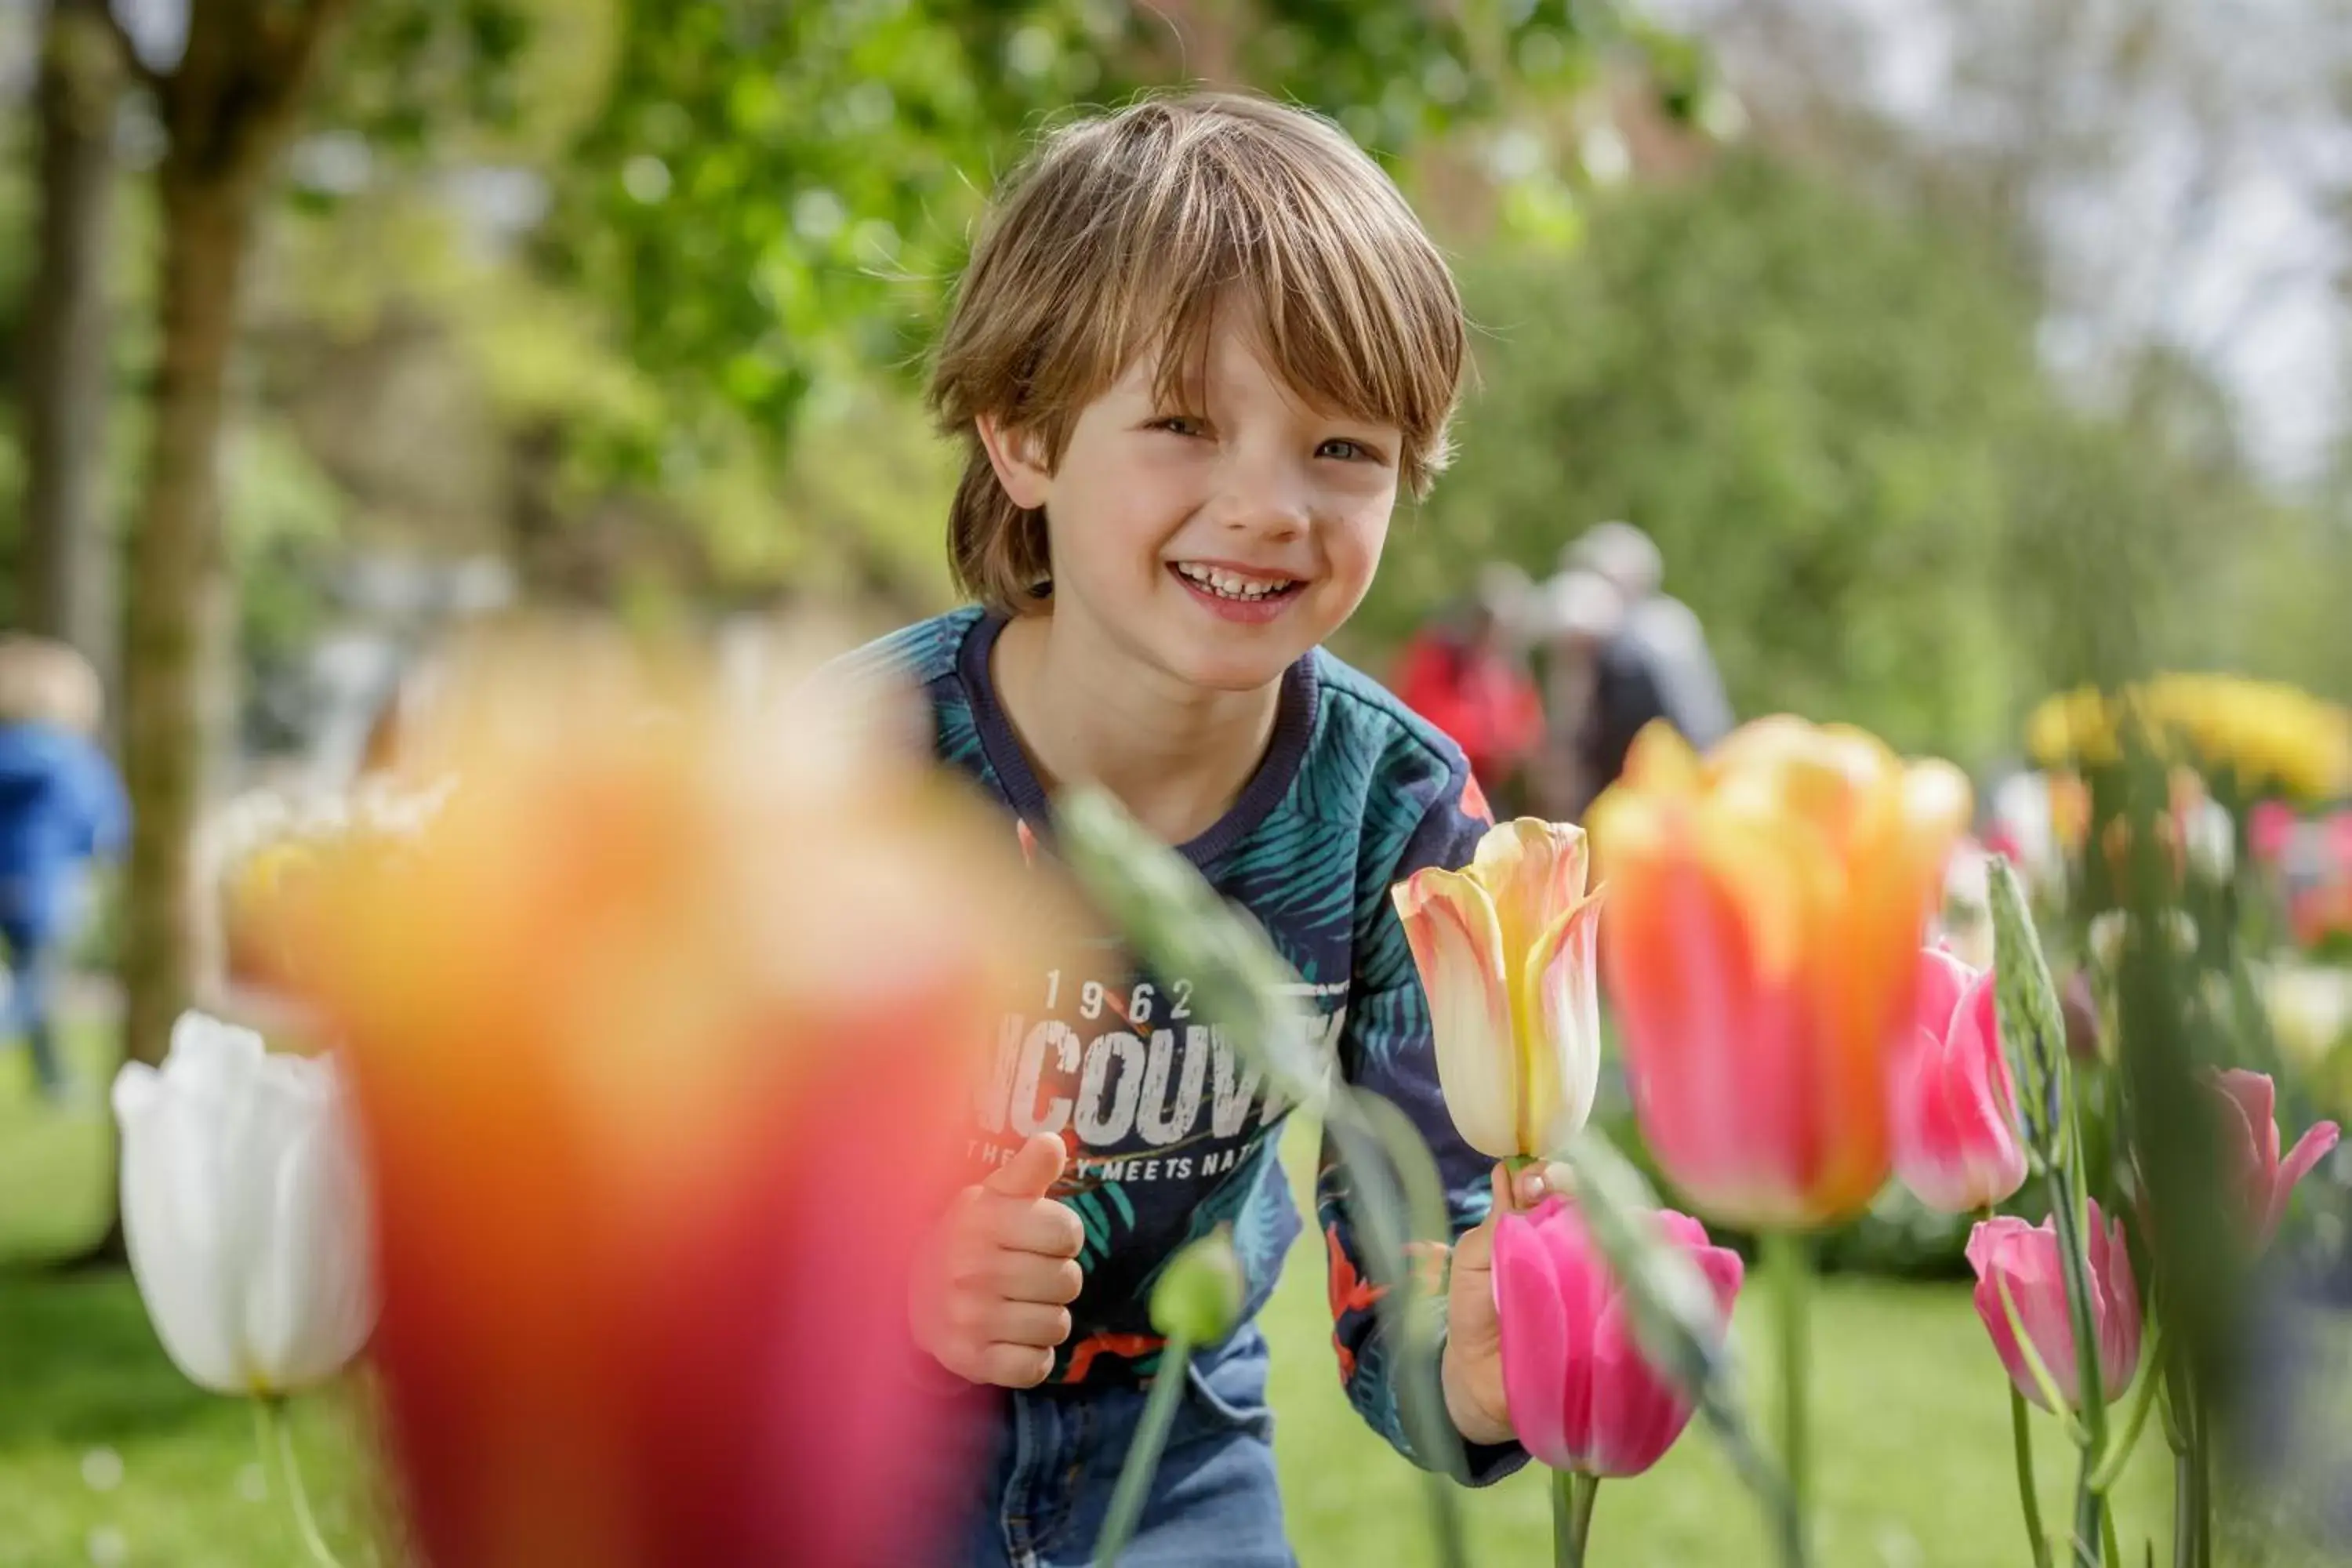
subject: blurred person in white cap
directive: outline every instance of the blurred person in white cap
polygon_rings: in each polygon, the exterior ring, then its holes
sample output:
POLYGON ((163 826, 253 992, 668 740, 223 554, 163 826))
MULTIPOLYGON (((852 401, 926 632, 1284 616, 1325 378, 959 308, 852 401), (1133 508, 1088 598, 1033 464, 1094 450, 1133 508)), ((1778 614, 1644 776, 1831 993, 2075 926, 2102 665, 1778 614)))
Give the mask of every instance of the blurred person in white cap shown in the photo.
POLYGON ((6 1005, 0 1012, 0 1044, 20 1037, 29 1048, 38 1086, 50 1100, 64 1099, 69 1086, 54 1036, 54 990, 84 907, 87 869, 92 861, 118 857, 128 840, 129 813, 121 784, 110 762, 92 741, 102 714, 101 683, 89 661, 67 645, 37 637, 0 636, 0 942, 11 973, 6 1005))
POLYGON ((1726 736, 1733 726, 1733 713, 1699 620, 1687 605, 1663 592, 1664 563, 1658 548, 1644 531, 1626 521, 1599 523, 1565 548, 1554 589, 1583 572, 1597 576, 1617 589, 1622 605, 1621 617, 1599 652, 1590 707, 1580 731, 1579 750, 1591 797, 1619 776, 1634 736, 1653 720, 1665 719, 1696 748, 1704 750, 1726 736))

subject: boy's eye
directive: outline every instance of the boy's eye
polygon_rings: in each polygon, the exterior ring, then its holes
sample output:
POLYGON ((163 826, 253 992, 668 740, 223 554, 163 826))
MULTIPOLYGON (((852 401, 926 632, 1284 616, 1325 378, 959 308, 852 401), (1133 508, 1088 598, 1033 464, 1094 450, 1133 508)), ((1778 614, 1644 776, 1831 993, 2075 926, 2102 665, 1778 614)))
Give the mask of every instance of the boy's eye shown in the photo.
POLYGON ((1195 437, 1205 435, 1205 421, 1196 416, 1167 416, 1154 420, 1149 427, 1157 430, 1163 430, 1181 436, 1195 437))
POLYGON ((1381 453, 1364 443, 1348 438, 1334 437, 1324 441, 1318 448, 1317 456, 1349 461, 1369 461, 1377 462, 1384 460, 1381 453))

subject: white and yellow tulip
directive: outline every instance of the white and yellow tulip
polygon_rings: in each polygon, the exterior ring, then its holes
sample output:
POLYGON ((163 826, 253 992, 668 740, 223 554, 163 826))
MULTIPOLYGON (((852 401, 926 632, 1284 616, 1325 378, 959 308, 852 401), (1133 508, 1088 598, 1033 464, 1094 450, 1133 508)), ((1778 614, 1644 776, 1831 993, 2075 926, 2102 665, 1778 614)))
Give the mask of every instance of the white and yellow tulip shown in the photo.
POLYGON ((1600 894, 1586 889, 1588 858, 1584 833, 1577 826, 1522 818, 1490 828, 1464 869, 1423 868, 1391 890, 1430 1004, 1441 1086, 1455 1126, 1472 1146, 1496 1159, 1549 1156, 1581 1128, 1591 1110, 1597 1088, 1601 1046, 1595 963, 1600 894))

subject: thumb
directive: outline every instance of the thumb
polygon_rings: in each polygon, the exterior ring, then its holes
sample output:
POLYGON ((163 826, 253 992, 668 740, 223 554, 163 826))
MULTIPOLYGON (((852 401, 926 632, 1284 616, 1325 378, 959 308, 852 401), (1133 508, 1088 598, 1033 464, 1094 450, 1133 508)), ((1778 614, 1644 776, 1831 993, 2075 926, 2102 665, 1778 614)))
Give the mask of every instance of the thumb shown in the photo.
POLYGON ((1039 1133, 1032 1136, 1012 1159, 990 1173, 982 1184, 984 1192, 1016 1199, 1042 1199, 1063 1173, 1066 1156, 1065 1145, 1056 1135, 1039 1133))
POLYGON ((1490 1177, 1493 1202, 1486 1220, 1456 1239, 1453 1251, 1453 1268, 1456 1276, 1485 1274, 1491 1268, 1494 1232, 1500 1216, 1515 1211, 1509 1175, 1501 1164, 1496 1165, 1490 1177))

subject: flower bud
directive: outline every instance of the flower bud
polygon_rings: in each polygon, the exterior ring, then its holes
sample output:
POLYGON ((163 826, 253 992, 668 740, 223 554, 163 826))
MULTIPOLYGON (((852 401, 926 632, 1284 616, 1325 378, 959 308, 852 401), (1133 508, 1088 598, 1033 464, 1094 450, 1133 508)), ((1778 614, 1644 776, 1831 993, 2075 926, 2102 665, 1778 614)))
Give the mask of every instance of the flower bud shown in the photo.
POLYGON ((1221 1226, 1210 1235, 1183 1247, 1166 1265, 1150 1297, 1150 1316, 1155 1330, 1172 1340, 1180 1337, 1196 1345, 1213 1343, 1224 1338, 1238 1322, 1243 1303, 1243 1280, 1238 1258, 1232 1243, 1229 1226, 1221 1226))

